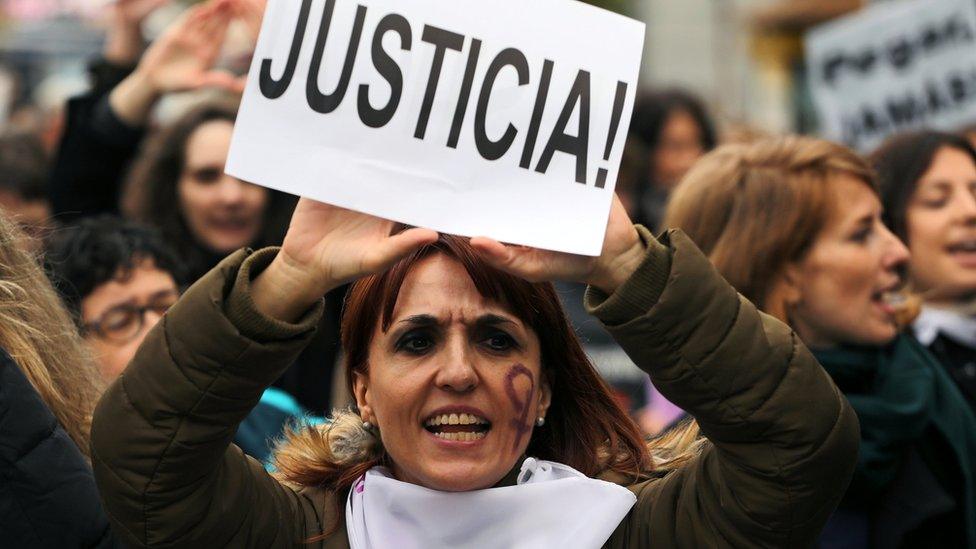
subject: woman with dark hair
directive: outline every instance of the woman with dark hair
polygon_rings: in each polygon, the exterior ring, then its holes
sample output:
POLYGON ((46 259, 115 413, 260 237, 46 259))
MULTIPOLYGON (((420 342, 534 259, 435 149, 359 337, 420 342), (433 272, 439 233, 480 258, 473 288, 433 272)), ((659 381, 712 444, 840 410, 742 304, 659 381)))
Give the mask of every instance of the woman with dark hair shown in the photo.
POLYGON ((902 272, 909 259, 907 248, 883 225, 881 200, 871 168, 865 160, 842 146, 815 139, 790 137, 722 147, 700 160, 676 189, 664 222, 687 232, 730 283, 764 311, 790 324, 850 401, 861 423, 861 450, 853 481, 820 541, 823 548, 976 547, 976 417, 936 359, 912 337, 901 332, 913 316, 902 295, 902 272))
POLYGON ((189 280, 195 281, 216 265, 225 255, 242 247, 262 247, 281 242, 295 203, 294 197, 241 181, 224 173, 238 106, 237 101, 207 103, 191 111, 166 128, 150 142, 134 167, 123 202, 134 218, 160 228, 166 241, 175 248, 189 271, 189 280))
POLYGON ((923 131, 899 135, 888 140, 870 157, 878 173, 885 210, 885 222, 908 246, 911 253, 909 272, 913 290, 924 298, 921 315, 914 322, 915 335, 940 361, 976 411, 976 151, 965 137, 932 131, 923 131))
POLYGON ((68 102, 64 133, 57 152, 49 184, 53 214, 61 222, 69 223, 77 219, 96 215, 120 213, 120 197, 126 175, 139 152, 148 130, 152 111, 162 98, 169 94, 209 88, 222 89, 237 93, 240 84, 230 75, 213 69, 238 0, 213 0, 190 8, 155 41, 140 59, 139 50, 130 45, 120 46, 120 42, 141 42, 141 38, 121 38, 117 35, 138 34, 138 21, 148 15, 149 2, 117 1, 114 10, 128 13, 135 28, 113 31, 107 39, 105 58, 113 61, 93 72, 95 82, 91 91, 68 102))
MULTIPOLYGON (((236 102, 206 104, 188 113, 157 136, 134 167, 126 198, 134 218, 160 228, 164 238, 177 252, 189 274, 188 280, 195 281, 216 265, 224 255, 243 247, 259 248, 281 243, 295 203, 294 197, 241 181, 224 173, 237 110, 236 102)), ((326 312, 315 337, 290 370, 274 384, 297 398, 303 406, 316 414, 326 414, 332 406, 334 367, 338 351, 338 322, 344 288, 338 288, 327 297, 326 312)))
POLYGON ((294 198, 225 176, 224 171, 238 105, 236 99, 208 102, 162 128, 144 144, 145 129, 153 108, 165 94, 211 87, 237 91, 240 82, 229 74, 212 69, 231 20, 240 13, 239 0, 212 0, 190 9, 149 48, 135 69, 100 102, 88 122, 85 139, 65 140, 53 181, 56 210, 60 217, 122 212, 160 228, 169 244, 178 250, 192 282, 208 271, 226 254, 243 246, 262 246, 281 241, 294 203, 294 198), (84 169, 74 169, 78 163, 99 165, 95 171, 102 180, 90 182, 84 169), (71 143, 83 148, 99 145, 84 157, 72 153, 71 143), (127 196, 122 196, 123 175, 131 161, 132 173, 126 189, 127 196), (113 167, 117 174, 111 176, 105 166, 113 167))
POLYGON ((680 89, 667 89, 646 93, 638 98, 632 118, 630 132, 642 144, 644 161, 641 166, 636 189, 636 200, 640 213, 638 221, 655 231, 659 229, 670 192, 698 159, 717 145, 717 133, 702 101, 690 92, 680 89))
POLYGON ((235 253, 193 287, 151 333, 126 373, 107 392, 95 414, 93 436, 96 476, 110 513, 128 543, 135 546, 264 547, 518 547, 617 548, 735 546, 805 546, 814 540, 847 484, 856 454, 857 425, 850 407, 804 347, 782 323, 762 314, 735 293, 684 235, 675 231, 657 240, 646 229, 632 225, 618 200, 613 204, 602 255, 594 258, 503 245, 487 238, 463 239, 416 228, 396 233, 392 222, 302 199, 281 249, 235 253), (229 444, 235 427, 269 384, 307 342, 321 313, 323 293, 353 280, 344 317, 343 343, 355 411, 338 412, 329 425, 295 430, 277 451, 277 475, 271 476, 229 444), (647 444, 586 359, 549 282, 555 278, 590 283, 587 305, 665 394, 694 413, 708 439, 698 438, 696 423, 647 444))

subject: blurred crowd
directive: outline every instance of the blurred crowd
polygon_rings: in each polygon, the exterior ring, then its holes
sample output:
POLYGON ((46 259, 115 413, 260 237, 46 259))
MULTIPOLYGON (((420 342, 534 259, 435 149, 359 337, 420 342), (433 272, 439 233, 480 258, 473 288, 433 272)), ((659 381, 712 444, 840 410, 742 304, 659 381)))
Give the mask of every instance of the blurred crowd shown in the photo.
MULTIPOLYGON (((790 326, 812 352, 859 415, 862 453, 851 486, 820 539, 823 547, 976 547, 976 156, 969 121, 960 120, 958 134, 922 130, 895 135, 866 157, 837 144, 808 137, 724 133, 695 93, 680 89, 655 89, 639 94, 616 191, 630 218, 659 234, 679 229, 689 236, 744 298, 790 326)), ((235 179, 224 172, 249 54, 261 24, 264 0, 214 0, 189 7, 149 43, 143 33, 145 19, 169 0, 120 0, 110 4, 104 49, 90 64, 88 88, 58 109, 31 116, 15 114, 0 142, 0 344, 50 411, 36 416, 43 432, 52 414, 67 436, 60 443, 87 458, 91 410, 102 388, 123 373, 147 334, 185 290, 235 250, 281 244, 297 198, 235 179)), ((340 367, 339 330, 345 287, 326 295, 325 311, 314 339, 241 424, 234 441, 247 453, 266 463, 275 440, 294 417, 318 421, 353 403, 340 367)), ((560 282, 556 287, 585 350, 625 408, 651 438, 689 420, 683 410, 667 401, 582 306, 585 285, 560 282)), ((107 535, 93 520, 89 540, 107 535)), ((9 396, 0 386, 0 403, 9 396)))

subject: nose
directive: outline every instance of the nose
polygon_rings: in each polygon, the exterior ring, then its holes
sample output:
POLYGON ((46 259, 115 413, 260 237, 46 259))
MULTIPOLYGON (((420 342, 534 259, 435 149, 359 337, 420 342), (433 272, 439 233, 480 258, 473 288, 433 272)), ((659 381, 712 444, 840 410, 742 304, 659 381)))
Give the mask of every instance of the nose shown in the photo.
POLYGON ((883 265, 885 269, 892 270, 906 265, 910 258, 910 252, 904 243, 884 226, 883 230, 887 238, 887 249, 883 259, 883 265))
POLYGON ((465 344, 459 341, 448 345, 444 352, 443 362, 437 372, 436 383, 439 388, 456 393, 466 393, 472 391, 479 383, 479 378, 473 366, 465 344))
POLYGON ((970 225, 976 225, 976 192, 968 192, 958 193, 959 198, 956 202, 957 211, 963 223, 970 225))
POLYGON ((243 200, 245 191, 245 183, 231 176, 224 175, 219 183, 218 191, 220 200, 223 204, 235 205, 239 203, 243 200))
POLYGON ((146 309, 142 314, 143 314, 142 324, 138 332, 134 337, 133 341, 140 345, 147 335, 156 325, 161 320, 162 315, 150 309, 146 309))

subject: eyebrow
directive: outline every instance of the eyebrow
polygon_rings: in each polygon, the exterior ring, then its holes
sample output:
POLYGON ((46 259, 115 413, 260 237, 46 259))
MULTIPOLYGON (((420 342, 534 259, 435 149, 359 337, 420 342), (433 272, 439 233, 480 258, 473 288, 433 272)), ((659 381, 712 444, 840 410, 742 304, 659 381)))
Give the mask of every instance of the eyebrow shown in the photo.
POLYGON ((487 314, 479 317, 473 323, 475 327, 487 327, 501 325, 509 325, 513 327, 518 327, 518 323, 509 318, 494 314, 487 314))
MULTIPOLYGON (((488 313, 477 318, 470 324, 476 327, 487 327, 501 325, 509 325, 515 327, 520 326, 517 322, 509 318, 496 314, 488 313)), ((419 314, 410 316, 396 322, 397 325, 405 324, 415 327, 425 327, 438 326, 444 324, 433 315, 427 314, 419 314)))
POLYGON ((945 179, 934 179, 926 181, 924 185, 920 184, 916 187, 919 189, 926 187, 932 188, 932 187, 936 188, 940 190, 951 189, 953 186, 953 182, 949 180, 945 179))
POLYGON ((152 293, 149 297, 150 300, 162 297, 166 297, 172 295, 179 296, 179 289, 163 289, 152 293))
POLYGON ((423 327, 436 326, 440 324, 437 318, 432 315, 426 314, 422 314, 418 315, 412 315, 396 322, 397 325, 404 324, 416 327, 423 327))
POLYGON ((853 228, 856 230, 873 225, 875 217, 873 212, 859 217, 853 225, 853 228))
MULTIPOLYGON (((167 289, 165 290, 160 290, 153 293, 148 296, 147 301, 151 301, 160 298, 172 295, 179 297, 179 290, 167 289)), ((104 312, 126 306, 134 306, 137 300, 133 297, 131 298, 113 303, 105 308, 104 312)))

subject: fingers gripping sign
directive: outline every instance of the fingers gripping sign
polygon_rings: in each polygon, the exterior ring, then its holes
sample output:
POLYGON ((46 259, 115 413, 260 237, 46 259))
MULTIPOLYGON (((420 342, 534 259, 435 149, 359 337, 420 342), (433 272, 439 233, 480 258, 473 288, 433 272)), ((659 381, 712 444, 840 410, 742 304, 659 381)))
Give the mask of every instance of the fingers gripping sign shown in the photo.
POLYGON ((610 294, 637 269, 645 253, 645 247, 619 199, 614 195, 601 255, 597 257, 592 257, 519 246, 507 246, 495 240, 483 236, 471 239, 472 246, 494 267, 531 281, 550 281, 561 280, 586 282, 610 294))
POLYGON ((255 284, 255 302, 261 310, 277 318, 297 318, 329 291, 355 279, 385 270, 414 250, 437 240, 438 232, 429 229, 415 228, 391 235, 395 223, 383 219, 303 198, 297 206, 281 251, 267 271, 255 284))

